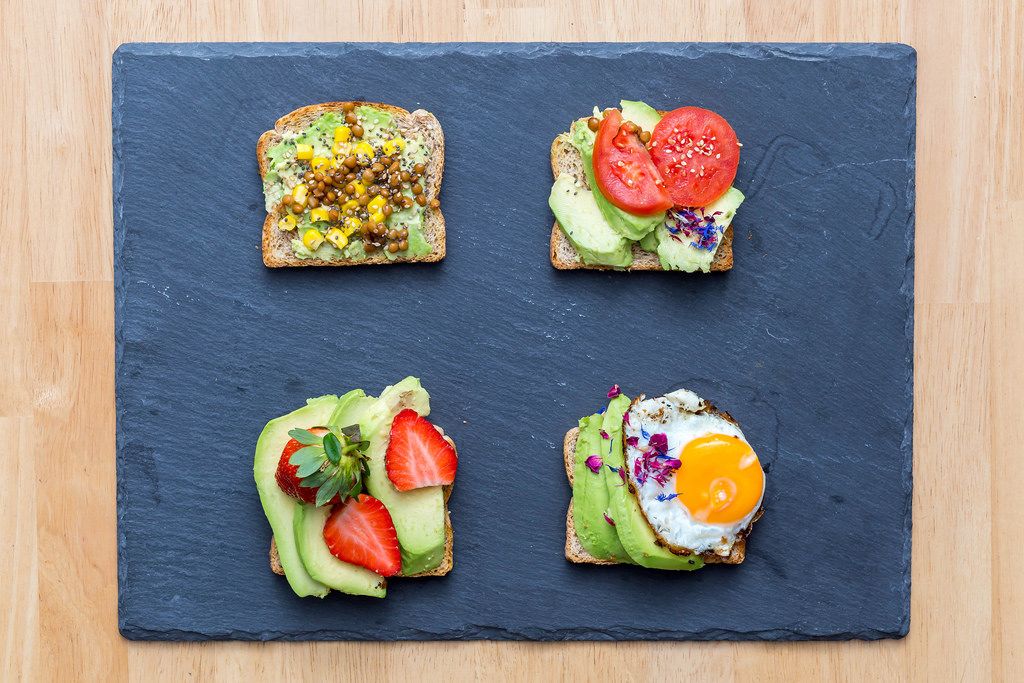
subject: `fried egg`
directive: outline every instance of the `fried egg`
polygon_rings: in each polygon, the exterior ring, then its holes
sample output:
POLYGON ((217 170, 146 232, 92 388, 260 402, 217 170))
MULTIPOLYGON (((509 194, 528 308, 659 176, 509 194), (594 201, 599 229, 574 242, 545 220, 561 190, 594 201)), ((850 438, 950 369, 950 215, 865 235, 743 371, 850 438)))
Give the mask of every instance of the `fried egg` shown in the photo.
POLYGON ((630 408, 623 425, 627 474, 636 491, 641 510, 654 531, 671 546, 699 553, 712 552, 725 557, 752 522, 762 503, 765 485, 765 475, 757 456, 739 428, 724 417, 706 409, 708 404, 691 391, 679 390, 660 397, 639 401, 630 408))

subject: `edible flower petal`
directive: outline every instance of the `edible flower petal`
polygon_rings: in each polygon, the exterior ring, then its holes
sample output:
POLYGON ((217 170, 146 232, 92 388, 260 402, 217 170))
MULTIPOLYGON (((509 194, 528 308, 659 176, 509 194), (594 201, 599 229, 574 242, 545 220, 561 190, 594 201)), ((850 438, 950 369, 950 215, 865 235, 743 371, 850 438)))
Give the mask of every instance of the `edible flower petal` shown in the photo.
POLYGON ((667 456, 668 447, 667 434, 659 433, 649 436, 647 446, 641 449, 641 453, 634 461, 634 476, 639 484, 643 485, 649 477, 662 486, 666 485, 670 476, 681 467, 681 460, 667 456))
POLYGON ((668 448, 667 439, 667 435, 664 433, 658 433, 650 436, 648 442, 650 447, 659 455, 667 455, 668 448))
POLYGON ((594 474, 598 474, 603 463, 601 458, 597 455, 591 455, 585 460, 585 464, 594 474))
POLYGON ((603 439, 610 439, 609 435, 604 429, 600 430, 600 434, 603 439))
POLYGON ((655 497, 658 501, 663 502, 669 501, 678 497, 678 493, 673 493, 669 494, 659 494, 655 497))
POLYGON ((618 396, 622 393, 619 387, 619 385, 615 384, 609 390, 607 394, 607 398, 612 399, 618 396))
POLYGON ((665 225, 673 240, 682 243, 681 235, 691 239, 690 245, 698 249, 712 252, 719 243, 723 230, 716 223, 716 218, 723 212, 717 211, 706 215, 701 208, 671 210, 666 219, 665 225))
POLYGON ((604 513, 603 515, 606 522, 610 525, 614 527, 616 526, 615 522, 614 521, 607 513, 604 513))

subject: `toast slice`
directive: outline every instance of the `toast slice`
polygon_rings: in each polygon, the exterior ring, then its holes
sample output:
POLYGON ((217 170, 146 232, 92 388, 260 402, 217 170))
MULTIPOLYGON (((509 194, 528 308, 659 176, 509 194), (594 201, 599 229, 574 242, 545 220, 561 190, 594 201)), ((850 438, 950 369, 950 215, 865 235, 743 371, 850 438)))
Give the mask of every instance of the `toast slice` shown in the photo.
MULTIPOLYGON (((452 570, 454 565, 453 544, 453 529, 450 518, 450 513, 447 505, 454 484, 443 487, 445 503, 445 549, 444 556, 439 566, 431 570, 410 575, 399 575, 393 578, 416 578, 438 576, 444 576, 452 570)), ((284 577, 284 569, 280 561, 275 540, 272 535, 269 551, 269 561, 271 572, 284 577)), ((445 439, 455 448, 454 441, 445 434, 445 439)))
MULTIPOLYGON (((596 559, 583 546, 576 533, 572 511, 572 499, 567 512, 565 553, 566 559, 574 563, 603 565, 618 564, 616 561, 596 559)), ((722 556, 710 551, 699 554, 705 564, 740 564, 745 560, 746 537, 745 535, 734 543, 728 555, 722 556)), ((575 449, 580 427, 574 427, 567 432, 563 441, 563 464, 568 481, 571 487, 574 477, 575 449)), ((735 420, 727 412, 721 411, 711 404, 705 401, 704 411, 718 416, 734 424, 735 420)), ((751 522, 751 526, 763 515, 763 508, 756 513, 751 522)), ((658 536, 659 544, 671 550, 670 545, 658 536)), ((643 398, 636 397, 634 404, 643 398)))
MULTIPOLYGON (((389 260, 381 251, 358 260, 346 259, 333 260, 315 259, 300 259, 294 255, 290 244, 295 234, 279 230, 276 225, 286 212, 281 206, 266 216, 262 231, 262 254, 265 265, 272 268, 285 267, 378 265, 419 262, 438 262, 446 255, 446 225, 441 209, 428 206, 425 211, 422 234, 432 248, 431 253, 418 257, 389 260)), ((437 198, 440 192, 444 168, 444 134, 439 122, 433 114, 424 110, 409 111, 393 105, 353 100, 355 106, 370 106, 391 113, 402 135, 420 135, 431 151, 428 165, 421 180, 427 200, 437 198)), ((341 112, 346 102, 339 101, 306 106, 293 111, 277 120, 274 129, 264 132, 258 140, 256 151, 260 177, 264 177, 268 169, 267 150, 280 142, 285 132, 300 133, 322 115, 329 112, 341 112)))
MULTIPOLYGON (((563 136, 557 136, 551 145, 550 158, 553 176, 557 178, 561 174, 569 175, 585 187, 589 188, 587 181, 582 158, 577 149, 563 136)), ((582 260, 578 252, 566 236, 556 220, 552 228, 550 239, 550 257, 553 267, 562 270, 589 269, 594 270, 624 270, 609 266, 585 264, 582 260)), ((710 267, 711 272, 730 270, 733 266, 733 228, 731 224, 725 230, 710 267)), ((663 271, 657 253, 642 250, 638 244, 633 244, 633 263, 624 269, 628 271, 663 271)), ((660 111, 662 115, 668 112, 660 111)))

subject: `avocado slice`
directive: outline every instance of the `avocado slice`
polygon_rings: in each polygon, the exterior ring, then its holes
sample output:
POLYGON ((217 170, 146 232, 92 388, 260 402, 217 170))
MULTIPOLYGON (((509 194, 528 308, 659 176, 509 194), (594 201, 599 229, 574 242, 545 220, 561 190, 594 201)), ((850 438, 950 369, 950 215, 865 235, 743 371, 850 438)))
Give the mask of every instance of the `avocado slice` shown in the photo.
POLYGON ((658 111, 641 101, 634 101, 622 100, 620 103, 623 119, 626 121, 631 121, 644 130, 652 132, 657 124, 662 118, 658 111))
POLYGON ((638 243, 641 248, 646 251, 653 252, 657 251, 658 244, 657 229, 644 236, 638 243))
MULTIPOLYGON (((693 570, 703 566, 703 560, 697 555, 685 556, 677 555, 657 544, 655 535, 632 493, 618 472, 606 467, 602 470, 609 496, 610 517, 614 520, 616 532, 623 547, 635 563, 647 568, 693 570)), ((612 399, 603 417, 603 428, 610 438, 603 441, 606 445, 601 454, 605 465, 618 470, 623 469, 625 459, 623 447, 622 420, 630 405, 630 399, 622 394, 612 399)))
POLYGON ((600 191, 595 180, 593 168, 593 150, 597 134, 590 130, 585 119, 579 119, 574 122, 570 131, 569 140, 581 155, 588 184, 593 191, 594 199, 609 225, 622 236, 630 240, 639 240, 665 221, 665 212, 650 216, 636 216, 616 207, 600 191))
POLYGON ((429 414, 429 396, 416 377, 408 377, 395 385, 387 387, 378 400, 367 397, 346 400, 347 394, 339 400, 337 409, 330 419, 330 424, 344 427, 358 422, 364 439, 371 441, 367 451, 369 470, 366 485, 368 493, 382 502, 390 513, 398 536, 402 557, 402 574, 407 576, 431 570, 439 566, 444 558, 446 537, 445 522, 445 504, 442 486, 430 487, 404 492, 396 490, 388 478, 384 462, 391 425, 395 415, 404 408, 412 408, 422 416, 429 414))
POLYGON ((623 267, 629 266, 633 260, 630 242, 613 229, 602 214, 591 190, 578 186, 571 176, 562 173, 554 182, 549 198, 549 204, 563 232, 576 249, 584 263, 623 267))
POLYGON ((633 563, 620 542, 615 528, 604 518, 608 511, 609 496, 602 471, 603 464, 596 474, 587 466, 586 461, 590 456, 599 454, 603 446, 600 434, 603 423, 602 415, 592 415, 579 420, 579 432, 575 448, 574 459, 572 513, 577 536, 588 553, 598 559, 633 563))
POLYGON ((280 490, 276 480, 276 471, 284 446, 291 438, 287 433, 294 428, 306 428, 326 424, 338 401, 338 396, 326 395, 317 398, 309 399, 306 406, 268 422, 259 437, 256 445, 254 463, 254 476, 261 503, 274 534, 279 555, 288 583, 299 597, 311 596, 324 597, 329 591, 328 586, 311 577, 299 556, 294 529, 294 519, 299 503, 280 490))
POLYGON ((324 539, 323 530, 332 506, 316 507, 312 505, 298 503, 294 515, 294 533, 299 554, 308 573, 315 580, 331 588, 352 595, 361 595, 382 598, 386 596, 386 582, 384 578, 371 570, 341 561, 331 553, 324 539))
MULTIPOLYGON (((654 233, 657 239, 657 252, 663 270, 678 270, 688 272, 702 271, 709 272, 718 245, 711 251, 693 246, 684 236, 680 241, 673 238, 666 226, 662 225, 654 233)), ((721 212, 714 220, 721 227, 722 233, 730 225, 740 204, 744 201, 744 194, 734 187, 730 187, 722 196, 703 209, 705 215, 721 212)))

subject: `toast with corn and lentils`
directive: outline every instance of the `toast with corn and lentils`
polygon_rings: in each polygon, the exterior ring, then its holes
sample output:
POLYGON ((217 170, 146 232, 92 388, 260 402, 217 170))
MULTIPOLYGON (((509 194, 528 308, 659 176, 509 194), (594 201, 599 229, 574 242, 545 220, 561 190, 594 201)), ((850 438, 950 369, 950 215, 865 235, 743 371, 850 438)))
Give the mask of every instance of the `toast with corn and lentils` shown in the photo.
POLYGON ((274 129, 262 134, 257 144, 257 161, 265 195, 266 215, 262 232, 262 254, 266 267, 341 266, 441 261, 445 255, 445 223, 438 198, 444 169, 444 135, 436 116, 424 110, 409 111, 393 105, 358 101, 321 103, 297 109, 277 120, 274 129))

